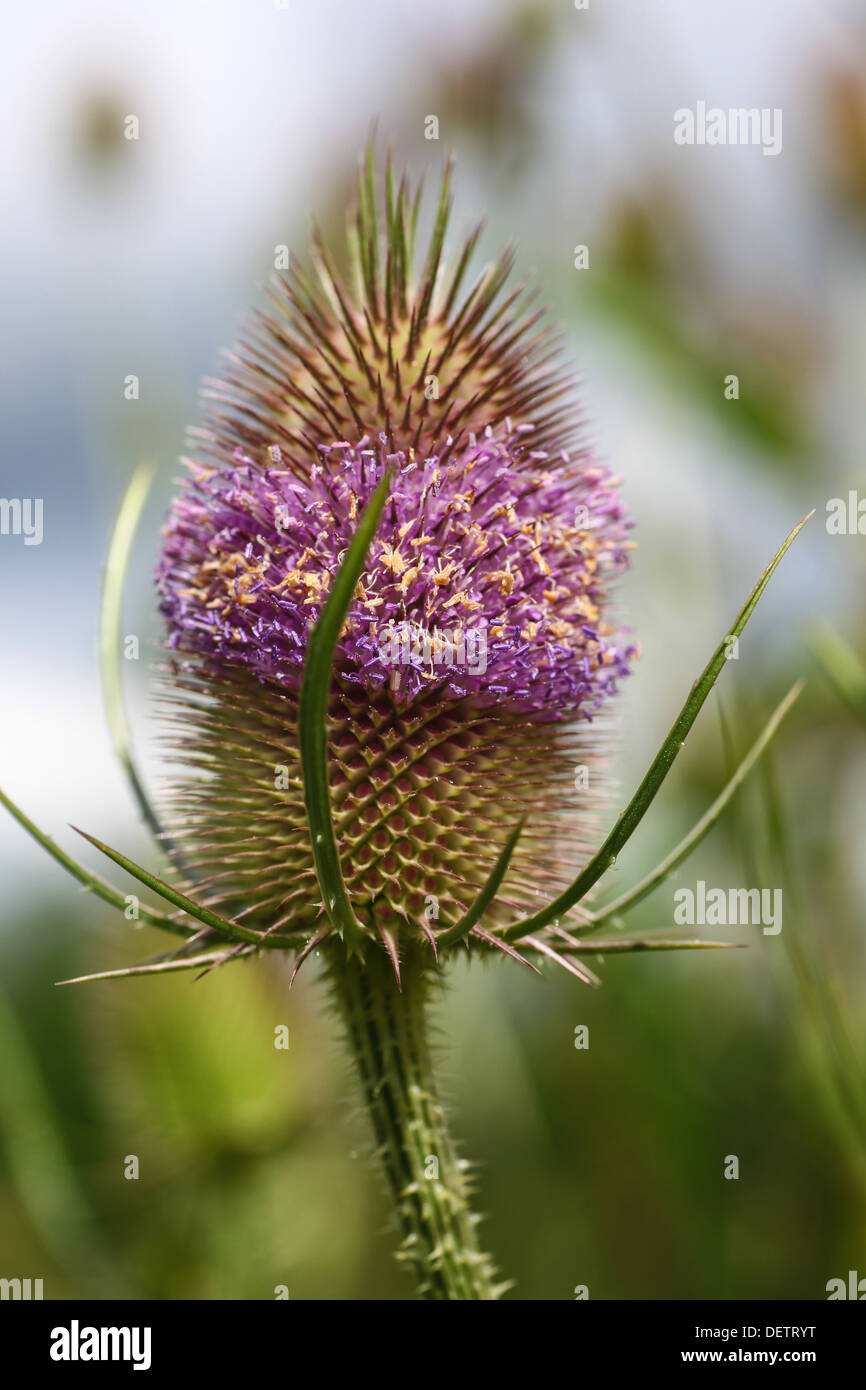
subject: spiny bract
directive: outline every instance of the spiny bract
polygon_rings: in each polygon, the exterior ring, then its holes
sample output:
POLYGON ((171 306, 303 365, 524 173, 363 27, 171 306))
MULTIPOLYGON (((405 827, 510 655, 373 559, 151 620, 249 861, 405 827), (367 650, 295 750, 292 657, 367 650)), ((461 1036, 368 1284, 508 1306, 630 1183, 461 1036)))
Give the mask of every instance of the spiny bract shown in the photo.
MULTIPOLYGON (((530 817, 503 893, 485 917, 494 926, 565 885, 586 848, 561 813, 575 809, 574 767, 597 759, 600 738, 588 723, 629 669, 634 650, 605 618, 610 582, 627 564, 628 525, 612 478, 580 447, 569 376, 557 367, 558 346, 521 289, 504 292, 512 255, 507 253, 461 298, 460 290, 480 231, 469 237, 448 276, 442 253, 450 209, 450 168, 446 170, 429 248, 417 283, 411 276, 420 195, 386 171, 383 228, 369 154, 349 235, 352 283, 345 283, 318 232, 314 237, 314 278, 296 266, 273 287, 274 314, 259 316, 221 383, 214 384, 205 427, 195 432, 191 476, 166 525, 157 581, 174 656, 167 698, 176 719, 177 760, 188 770, 173 789, 174 823, 169 826, 182 874, 196 876, 198 898, 258 928, 312 934, 327 929, 306 822, 297 738, 298 698, 307 642, 362 511, 385 469, 392 471, 391 493, 339 640, 329 712, 333 816, 346 887, 361 919, 398 951, 406 933, 435 935, 436 921, 458 918, 479 891, 517 820, 530 817)), ((480 925, 475 937, 501 944, 480 925)))

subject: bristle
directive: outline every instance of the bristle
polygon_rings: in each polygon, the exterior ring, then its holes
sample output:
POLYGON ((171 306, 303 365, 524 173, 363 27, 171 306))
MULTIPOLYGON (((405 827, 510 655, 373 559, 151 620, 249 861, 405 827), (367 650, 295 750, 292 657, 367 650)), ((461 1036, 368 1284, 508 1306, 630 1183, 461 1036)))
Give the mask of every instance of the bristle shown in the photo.
POLYGON ((384 945, 393 969, 398 988, 401 988, 401 976, 396 934, 380 923, 378 927, 379 935, 384 945))
POLYGON ((530 961, 507 942, 495 935, 476 925, 472 930, 470 934, 482 941, 487 945, 499 950, 510 956, 536 973, 540 974, 537 968, 530 961))
MULTIPOLYGON (((295 439, 302 430, 316 445, 358 431, 376 436, 386 408, 395 423, 394 446, 436 451, 449 427, 443 418, 454 396, 462 413, 458 442, 509 415, 516 424, 529 420, 550 381, 547 365, 537 354, 542 343, 520 342, 528 327, 511 334, 491 331, 501 318, 507 331, 529 298, 522 286, 500 298, 513 262, 513 251, 505 252, 456 305, 482 228, 476 226, 458 250, 452 276, 444 277, 444 256, 451 210, 450 164, 443 177, 431 241, 416 284, 410 275, 419 201, 402 178, 395 197, 393 171, 387 167, 382 221, 369 153, 359 172, 358 203, 350 230, 350 260, 358 275, 354 294, 344 282, 320 229, 313 229, 312 276, 295 260, 288 275, 276 278, 269 292, 280 319, 261 313, 246 333, 246 348, 215 390, 224 408, 209 419, 214 442, 230 452, 240 444, 260 464, 276 433, 295 439), (397 370, 420 393, 430 372, 439 379, 439 402, 425 403, 422 433, 403 408, 406 397, 397 375, 397 370), (464 410, 471 399, 478 399, 479 410, 464 410)), ((536 430, 539 447, 572 444, 567 426, 555 439, 546 429, 536 430)))
POLYGON ((303 949, 297 956, 292 974, 290 980, 289 989, 293 987, 296 978, 302 966, 312 952, 325 941, 331 933, 330 926, 314 935, 303 949))

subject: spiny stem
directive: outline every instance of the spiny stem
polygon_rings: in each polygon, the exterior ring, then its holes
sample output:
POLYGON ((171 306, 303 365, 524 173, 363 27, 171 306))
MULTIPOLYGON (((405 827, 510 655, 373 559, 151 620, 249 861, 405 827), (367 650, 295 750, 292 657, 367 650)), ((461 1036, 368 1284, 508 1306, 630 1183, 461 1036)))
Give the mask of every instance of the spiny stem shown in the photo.
POLYGON ((427 1033, 426 1006, 430 983, 430 963, 416 951, 401 961, 401 988, 385 951, 370 946, 364 960, 341 951, 330 964, 330 983, 343 1019, 380 1159, 402 1236, 398 1258, 413 1267, 421 1297, 433 1300, 496 1300, 508 1285, 495 1283, 493 1263, 479 1248, 476 1229, 479 1218, 469 1209, 466 1177, 454 1149, 436 1091, 427 1033))

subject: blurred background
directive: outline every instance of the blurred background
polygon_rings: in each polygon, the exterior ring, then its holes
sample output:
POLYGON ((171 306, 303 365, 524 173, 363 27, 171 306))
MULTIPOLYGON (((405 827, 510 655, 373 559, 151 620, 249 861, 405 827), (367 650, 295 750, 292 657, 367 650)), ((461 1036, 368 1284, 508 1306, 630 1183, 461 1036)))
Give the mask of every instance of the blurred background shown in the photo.
MULTIPOLYGON (((455 237, 487 215, 479 265, 509 240, 564 332, 581 379, 590 437, 623 482, 639 545, 618 597, 644 653, 619 702, 620 740, 611 773, 628 796, 702 666, 785 533, 811 507, 818 511, 777 574, 649 817, 618 863, 607 891, 620 892, 658 860, 698 818, 794 679, 809 681, 767 760, 698 853, 630 917, 628 926, 671 934, 676 886, 781 886, 784 930, 728 929, 748 950, 608 958, 598 992, 550 971, 542 981, 505 961, 454 972, 440 1009, 443 1072, 465 1153, 477 1162, 484 1235, 522 1299, 617 1298, 824 1298, 828 1279, 866 1270, 866 961, 864 536, 827 532, 827 502, 866 494, 866 11, 856 0, 593 0, 585 11, 569 0, 437 0, 437 4, 180 0, 170 6, 115 0, 12 8, 0 70, 2 496, 44 498, 43 544, 0 536, 0 785, 66 849, 103 871, 67 824, 83 825, 159 872, 160 864, 110 752, 97 665, 97 614, 102 567, 113 515, 135 463, 149 457, 160 469, 134 551, 123 630, 141 636, 141 660, 124 663, 138 751, 148 782, 159 778, 159 744, 147 693, 160 638, 150 575, 187 425, 196 422, 198 389, 263 293, 277 244, 304 252, 312 210, 335 232, 372 118, 413 170, 434 183, 447 151, 457 154, 455 237), (673 112, 696 106, 782 108, 783 149, 676 145, 673 112), (589 1050, 573 1046, 579 1024, 589 1026, 589 1050), (727 1155, 739 1157, 739 1179, 724 1178, 727 1155), (439 141, 424 139, 428 116, 438 117, 439 141)), ((292 990, 277 959, 215 973, 54 988, 57 979, 132 963, 164 948, 164 939, 89 898, 3 812, 0 834, 0 1277, 43 1277, 45 1296, 270 1299, 280 1284, 296 1299, 406 1298, 352 1085, 313 969, 292 990), (277 1024, 290 1028, 288 1051, 272 1046, 277 1024), (138 1156, 140 1178, 124 1178, 127 1156, 138 1156)))

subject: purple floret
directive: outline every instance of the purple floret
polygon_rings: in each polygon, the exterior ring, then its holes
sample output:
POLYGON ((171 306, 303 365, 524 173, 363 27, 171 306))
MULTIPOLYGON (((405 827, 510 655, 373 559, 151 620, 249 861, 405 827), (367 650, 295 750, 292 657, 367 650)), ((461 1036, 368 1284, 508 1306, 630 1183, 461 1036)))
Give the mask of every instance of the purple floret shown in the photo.
POLYGON ((386 453, 380 441, 339 442, 321 448, 306 477, 285 466, 275 446, 267 467, 236 450, 232 461, 214 467, 192 463, 192 481, 172 507, 157 580, 172 647, 217 665, 241 666, 290 690, 299 688, 309 630, 319 614, 363 509, 387 463, 392 469, 393 487, 337 648, 337 666, 343 678, 370 690, 386 685, 406 704, 433 688, 456 698, 469 697, 561 718, 592 714, 630 668, 636 649, 604 621, 608 585, 627 566, 629 524, 611 476, 601 467, 530 449, 531 429, 525 426, 486 435, 444 458, 386 453))

